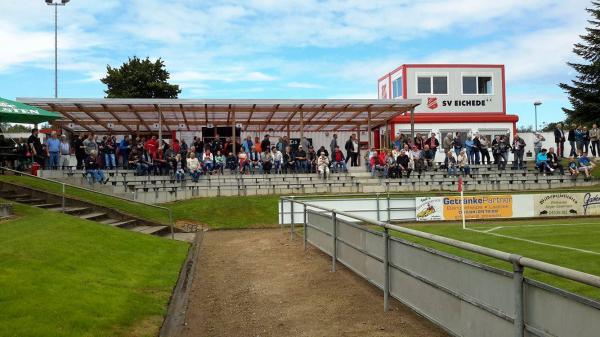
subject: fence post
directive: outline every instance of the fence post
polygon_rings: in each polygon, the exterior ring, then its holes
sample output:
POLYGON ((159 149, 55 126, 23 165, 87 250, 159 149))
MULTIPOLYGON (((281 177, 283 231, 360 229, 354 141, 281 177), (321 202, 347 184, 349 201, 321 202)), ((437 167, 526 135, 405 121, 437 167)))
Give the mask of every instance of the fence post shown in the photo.
POLYGON ((524 337, 524 315, 523 284, 524 278, 523 276, 524 268, 519 262, 520 256, 511 257, 513 268, 514 294, 515 305, 514 320, 515 337, 524 337))
POLYGON ((388 191, 387 198, 387 220, 385 221, 389 222, 391 221, 390 198, 389 192, 388 191))
POLYGON ((390 291, 389 272, 389 233, 387 228, 384 228, 383 236, 384 240, 384 253, 383 257, 384 275, 384 283, 383 288, 384 294, 384 311, 388 311, 389 307, 389 295, 390 291))
POLYGON ((61 205, 62 213, 65 213, 66 205, 65 194, 66 186, 65 188, 65 183, 62 183, 62 200, 61 205))
POLYGON ((380 216, 380 196, 378 192, 376 195, 376 200, 377 206, 376 204, 377 216, 377 220, 378 222, 381 221, 380 216))
POLYGON ((337 216, 335 211, 332 211, 332 226, 333 224, 332 233, 332 264, 331 271, 334 272, 336 271, 337 250, 337 216))
POLYGON ((291 217, 290 234, 290 240, 293 240, 294 236, 294 224, 295 220, 294 213, 294 202, 292 199, 291 206, 291 217))
POLYGON ((303 207, 303 246, 304 250, 306 250, 307 242, 307 217, 306 204, 304 204, 303 207))
POLYGON ((171 208, 168 208, 169 220, 171 235, 171 239, 174 240, 174 228, 173 217, 171 208))
POLYGON ((282 231, 283 231, 284 221, 284 199, 280 197, 280 226, 282 231))

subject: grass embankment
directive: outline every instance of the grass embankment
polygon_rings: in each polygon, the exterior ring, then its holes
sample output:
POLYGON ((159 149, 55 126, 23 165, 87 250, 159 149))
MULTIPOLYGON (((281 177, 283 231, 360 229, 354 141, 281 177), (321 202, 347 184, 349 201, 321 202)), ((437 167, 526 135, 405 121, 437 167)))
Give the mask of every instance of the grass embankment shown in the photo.
POLYGON ((17 219, 0 221, 0 336, 156 336, 162 322, 171 293, 188 250, 188 244, 127 231, 65 215, 18 204, 13 204, 17 219))
MULTIPOLYGON (((277 216, 279 196, 272 195, 264 196, 200 198, 175 202, 161 205, 172 209, 174 220, 189 221, 193 223, 206 225, 212 228, 224 229, 229 228, 251 228, 274 227, 278 224, 277 216)), ((142 204, 127 201, 75 188, 67 187, 66 192, 69 196, 103 206, 109 207, 131 215, 164 223, 168 222, 168 215, 167 211, 142 204)), ((14 183, 32 188, 60 194, 62 188, 60 184, 24 176, 0 175, 0 180, 14 183)))

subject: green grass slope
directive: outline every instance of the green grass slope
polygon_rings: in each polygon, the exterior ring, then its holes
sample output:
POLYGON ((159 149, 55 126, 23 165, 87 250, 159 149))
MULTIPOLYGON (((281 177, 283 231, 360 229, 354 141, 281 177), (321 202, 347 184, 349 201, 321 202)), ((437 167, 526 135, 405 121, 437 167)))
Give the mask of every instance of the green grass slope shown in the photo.
POLYGON ((15 204, 17 219, 0 221, 0 336, 155 336, 162 322, 171 293, 188 250, 188 244, 131 232, 52 212, 15 204))

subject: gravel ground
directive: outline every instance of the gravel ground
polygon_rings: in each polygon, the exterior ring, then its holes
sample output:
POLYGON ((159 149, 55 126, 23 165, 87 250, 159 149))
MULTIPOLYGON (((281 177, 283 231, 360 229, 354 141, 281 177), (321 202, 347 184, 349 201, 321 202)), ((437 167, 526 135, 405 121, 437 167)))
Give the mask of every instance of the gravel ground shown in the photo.
POLYGON ((311 247, 305 253, 302 248, 302 240, 289 241, 289 233, 283 233, 280 229, 258 230, 244 230, 210 231, 205 233, 199 257, 198 272, 192 289, 184 336, 392 336, 448 336, 443 331, 396 301, 392 301, 391 310, 385 314, 382 309, 382 295, 380 291, 339 264, 337 272, 330 272, 330 257, 311 247))

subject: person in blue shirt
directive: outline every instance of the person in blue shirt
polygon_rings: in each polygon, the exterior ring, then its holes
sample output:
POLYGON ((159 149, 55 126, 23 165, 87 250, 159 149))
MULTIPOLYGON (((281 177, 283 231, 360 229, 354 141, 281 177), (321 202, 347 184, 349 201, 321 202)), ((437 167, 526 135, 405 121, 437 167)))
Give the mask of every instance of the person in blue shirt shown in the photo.
POLYGON ((54 170, 58 169, 60 156, 60 141, 57 136, 57 132, 52 130, 51 136, 46 142, 46 147, 48 155, 49 161, 48 161, 50 168, 54 170))
POLYGON ((587 152, 583 152, 578 159, 578 171, 583 172, 584 172, 586 178, 590 178, 591 174, 590 173, 595 166, 591 161, 587 155, 587 152))
POLYGON ((578 168, 578 164, 576 161, 574 156, 570 156, 569 159, 568 168, 571 176, 578 176, 579 172, 578 168))
POLYGON ((118 147, 120 156, 121 156, 122 160, 121 162, 123 169, 127 169, 129 164, 128 161, 129 163, 130 147, 131 149, 129 135, 125 135, 124 137, 119 143, 118 147))
POLYGON ((547 150, 548 149, 542 148, 540 152, 538 154, 536 158, 536 167, 540 172, 541 173, 545 174, 547 172, 552 172, 555 170, 549 165, 548 161, 547 150))

